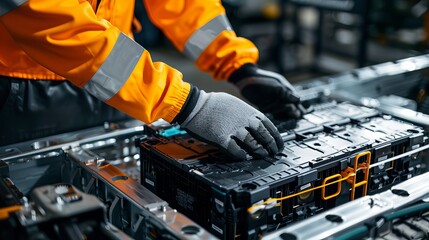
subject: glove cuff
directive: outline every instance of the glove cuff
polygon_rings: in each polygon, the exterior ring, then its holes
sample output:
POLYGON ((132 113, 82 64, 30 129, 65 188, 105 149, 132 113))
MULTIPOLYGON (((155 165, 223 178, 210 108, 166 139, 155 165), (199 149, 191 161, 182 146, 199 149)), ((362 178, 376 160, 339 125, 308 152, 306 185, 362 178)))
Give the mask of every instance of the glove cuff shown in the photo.
POLYGON ((257 71, 258 67, 256 64, 251 63, 247 63, 242 66, 230 75, 230 76, 227 80, 227 81, 236 85, 239 81, 245 78, 257 75, 257 71))
POLYGON ((192 112, 194 109, 198 101, 200 93, 200 90, 196 87, 192 85, 188 96, 180 111, 173 120, 172 122, 175 123, 182 124, 192 112))

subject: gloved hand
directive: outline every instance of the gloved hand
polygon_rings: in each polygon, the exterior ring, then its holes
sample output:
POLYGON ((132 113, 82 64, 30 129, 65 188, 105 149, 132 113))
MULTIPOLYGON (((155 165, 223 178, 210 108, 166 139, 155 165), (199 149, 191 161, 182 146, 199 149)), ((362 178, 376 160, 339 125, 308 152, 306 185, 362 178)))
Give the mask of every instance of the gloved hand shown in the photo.
POLYGON ((283 120, 292 119, 298 119, 302 117, 304 109, 300 102, 300 100, 291 84, 281 75, 273 72, 260 69, 257 65, 248 63, 244 65, 233 73, 231 75, 228 80, 239 88, 243 97, 251 103, 255 105, 258 109, 264 113, 268 113, 273 114, 274 118, 283 120))
POLYGON ((281 137, 275 126, 260 112, 241 100, 235 97, 225 93, 208 93, 199 90, 194 87, 185 105, 175 120, 193 136, 198 139, 212 144, 220 148, 234 160, 246 160, 246 155, 248 154, 254 157, 263 157, 276 154, 284 145, 281 137))

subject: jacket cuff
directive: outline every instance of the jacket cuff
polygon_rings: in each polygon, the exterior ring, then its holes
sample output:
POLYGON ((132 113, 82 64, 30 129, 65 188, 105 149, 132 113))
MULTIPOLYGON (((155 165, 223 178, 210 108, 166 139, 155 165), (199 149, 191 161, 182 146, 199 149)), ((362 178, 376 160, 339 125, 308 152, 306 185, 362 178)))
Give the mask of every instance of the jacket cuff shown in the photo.
POLYGON ((188 96, 180 111, 173 120, 172 123, 175 123, 182 124, 191 113, 195 107, 197 103, 199 96, 199 94, 200 90, 196 87, 192 85, 188 96))

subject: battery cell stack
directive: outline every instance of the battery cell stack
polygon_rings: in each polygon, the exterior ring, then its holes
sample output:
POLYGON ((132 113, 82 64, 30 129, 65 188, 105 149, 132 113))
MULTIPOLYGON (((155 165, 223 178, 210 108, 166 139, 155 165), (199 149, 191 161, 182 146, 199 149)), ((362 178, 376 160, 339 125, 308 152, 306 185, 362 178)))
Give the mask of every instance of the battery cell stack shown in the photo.
POLYGON ((399 120, 370 108, 356 106, 349 103, 332 103, 314 106, 314 111, 305 115, 294 130, 282 130, 280 121, 275 123, 281 131, 285 146, 284 150, 276 156, 239 162, 233 162, 214 147, 201 142, 193 138, 176 126, 147 127, 145 136, 138 140, 141 154, 141 181, 144 186, 221 239, 256 239, 283 226, 304 219, 358 198, 383 191, 420 173, 425 158, 421 150, 426 143, 425 130, 413 124, 399 120))

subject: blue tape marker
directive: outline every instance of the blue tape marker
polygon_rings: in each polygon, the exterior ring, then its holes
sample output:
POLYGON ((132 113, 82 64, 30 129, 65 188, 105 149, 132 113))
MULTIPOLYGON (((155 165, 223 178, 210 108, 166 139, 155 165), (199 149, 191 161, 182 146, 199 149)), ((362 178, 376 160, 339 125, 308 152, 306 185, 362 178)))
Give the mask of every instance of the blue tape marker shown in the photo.
POLYGON ((167 138, 169 137, 173 137, 174 136, 187 134, 188 133, 184 130, 181 130, 179 126, 173 126, 173 127, 166 129, 163 130, 159 132, 159 136, 160 135, 167 138))

